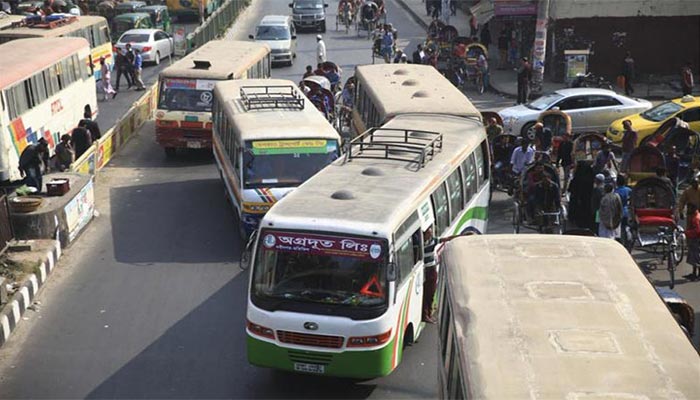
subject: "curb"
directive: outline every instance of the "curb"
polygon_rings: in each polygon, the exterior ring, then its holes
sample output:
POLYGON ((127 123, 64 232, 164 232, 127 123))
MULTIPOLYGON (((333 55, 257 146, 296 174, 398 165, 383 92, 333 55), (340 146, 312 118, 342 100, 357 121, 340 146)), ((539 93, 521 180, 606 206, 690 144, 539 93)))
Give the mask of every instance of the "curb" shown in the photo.
POLYGON ((0 310, 0 348, 4 345, 9 338, 11 333, 15 330, 22 316, 26 311, 38 293, 41 287, 45 284, 50 273, 54 270, 61 255, 61 250, 59 242, 55 240, 53 249, 47 252, 43 261, 39 267, 37 273, 31 274, 27 280, 12 297, 10 301, 0 310))

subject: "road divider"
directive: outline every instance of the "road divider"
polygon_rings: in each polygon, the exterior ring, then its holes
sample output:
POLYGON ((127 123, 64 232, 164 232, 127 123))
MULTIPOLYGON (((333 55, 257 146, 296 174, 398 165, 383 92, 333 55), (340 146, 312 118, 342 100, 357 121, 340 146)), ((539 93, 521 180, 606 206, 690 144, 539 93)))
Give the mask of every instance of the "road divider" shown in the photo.
POLYGON ((251 0, 227 0, 206 19, 204 23, 187 36, 188 50, 192 50, 213 39, 220 37, 226 30, 236 19, 243 9, 249 5, 251 0))

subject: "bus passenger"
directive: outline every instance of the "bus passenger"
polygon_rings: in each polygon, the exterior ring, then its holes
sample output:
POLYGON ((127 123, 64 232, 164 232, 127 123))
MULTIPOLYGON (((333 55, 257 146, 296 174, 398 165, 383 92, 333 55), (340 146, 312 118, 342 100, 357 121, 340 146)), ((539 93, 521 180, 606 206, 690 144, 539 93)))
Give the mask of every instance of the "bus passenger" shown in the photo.
POLYGON ((433 316, 433 302, 437 286, 437 278, 436 261, 434 252, 437 242, 432 233, 432 227, 430 227, 423 232, 424 252, 424 285, 422 321, 430 323, 434 323, 436 322, 433 316))

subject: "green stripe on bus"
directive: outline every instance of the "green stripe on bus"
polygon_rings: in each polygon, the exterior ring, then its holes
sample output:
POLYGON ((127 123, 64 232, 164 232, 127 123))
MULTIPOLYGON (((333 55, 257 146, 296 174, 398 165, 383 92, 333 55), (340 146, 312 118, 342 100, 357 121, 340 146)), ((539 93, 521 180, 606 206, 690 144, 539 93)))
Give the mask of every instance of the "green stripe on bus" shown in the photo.
POLYGON ((462 215, 459 222, 456 226, 454 233, 460 233, 465 223, 470 220, 474 219, 486 221, 488 217, 488 207, 483 207, 477 206, 469 209, 462 215))
POLYGON ((345 351, 338 353, 312 351, 284 348, 272 343, 247 335, 247 351, 249 363, 256 366, 289 371, 294 371, 294 363, 323 364, 325 371, 320 375, 364 379, 368 379, 385 376, 392 372, 392 348, 399 335, 395 335, 394 339, 380 349, 363 351, 345 351))

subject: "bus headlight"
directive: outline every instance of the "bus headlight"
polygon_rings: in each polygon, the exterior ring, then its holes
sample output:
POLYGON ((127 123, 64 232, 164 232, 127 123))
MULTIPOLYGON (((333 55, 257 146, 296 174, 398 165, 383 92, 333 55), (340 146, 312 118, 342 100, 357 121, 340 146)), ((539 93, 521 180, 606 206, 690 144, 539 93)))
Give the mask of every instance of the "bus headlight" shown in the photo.
POLYGON ((379 335, 359 337, 350 337, 347 344, 347 347, 369 347, 381 345, 389 341, 392 331, 391 329, 386 332, 379 335))

